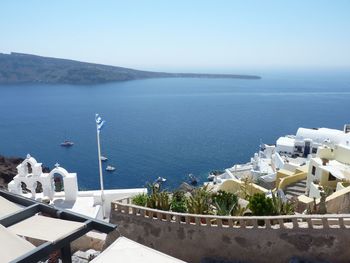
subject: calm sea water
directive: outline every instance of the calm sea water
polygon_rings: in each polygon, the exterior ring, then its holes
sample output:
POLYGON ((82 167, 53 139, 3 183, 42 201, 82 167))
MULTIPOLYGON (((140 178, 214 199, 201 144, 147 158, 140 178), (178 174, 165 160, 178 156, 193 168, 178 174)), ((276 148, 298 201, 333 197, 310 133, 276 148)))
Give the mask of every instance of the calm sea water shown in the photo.
POLYGON ((350 75, 344 73, 310 74, 295 74, 267 74, 260 80, 196 79, 160 79, 133 81, 90 86, 54 85, 20 85, 0 86, 0 154, 25 157, 29 153, 47 166, 52 167, 57 161, 69 171, 78 173, 79 184, 82 189, 95 189, 99 187, 95 121, 94 116, 97 111, 108 121, 102 132, 102 152, 110 159, 109 163, 117 167, 117 172, 104 174, 106 188, 140 187, 160 176, 168 178, 167 188, 177 187, 185 178, 188 173, 193 173, 203 180, 211 170, 227 168, 236 163, 247 162, 258 147, 260 140, 266 143, 274 143, 279 136, 287 134, 295 134, 298 127, 328 127, 341 129, 344 123, 350 123, 350 75), (59 145, 67 137, 75 142, 74 147, 67 149, 59 145))

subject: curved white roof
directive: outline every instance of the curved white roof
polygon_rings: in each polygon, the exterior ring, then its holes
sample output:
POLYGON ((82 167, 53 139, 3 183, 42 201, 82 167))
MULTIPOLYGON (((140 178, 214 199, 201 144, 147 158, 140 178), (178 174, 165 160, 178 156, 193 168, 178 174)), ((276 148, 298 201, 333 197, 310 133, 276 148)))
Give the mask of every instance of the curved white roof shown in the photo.
POLYGON ((334 129, 324 128, 315 129, 299 128, 296 135, 296 140, 300 140, 309 139, 313 140, 315 142, 322 143, 326 140, 328 140, 332 143, 337 144, 346 143, 346 141, 350 141, 350 133, 344 133, 343 131, 334 129))
POLYGON ((59 174, 63 176, 64 177, 65 177, 69 176, 69 174, 67 170, 61 167, 56 167, 50 172, 49 176, 51 177, 55 174, 59 174))

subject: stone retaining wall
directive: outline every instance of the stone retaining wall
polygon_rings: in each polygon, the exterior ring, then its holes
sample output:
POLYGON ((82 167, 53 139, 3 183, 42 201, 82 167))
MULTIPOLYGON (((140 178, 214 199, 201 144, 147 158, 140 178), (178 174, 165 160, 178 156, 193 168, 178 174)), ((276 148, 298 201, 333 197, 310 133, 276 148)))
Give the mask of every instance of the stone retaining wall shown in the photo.
MULTIPOLYGON (((293 257, 299 257, 304 259, 334 262, 350 262, 350 251, 348 247, 350 240, 350 215, 313 215, 262 217, 232 217, 193 215, 168 212, 145 208, 129 204, 129 200, 112 203, 111 222, 119 225, 118 230, 122 235, 148 246, 188 262, 199 262, 205 258, 216 258, 249 262, 287 262, 293 257)), ((109 239, 109 244, 114 239, 112 234, 109 239)))

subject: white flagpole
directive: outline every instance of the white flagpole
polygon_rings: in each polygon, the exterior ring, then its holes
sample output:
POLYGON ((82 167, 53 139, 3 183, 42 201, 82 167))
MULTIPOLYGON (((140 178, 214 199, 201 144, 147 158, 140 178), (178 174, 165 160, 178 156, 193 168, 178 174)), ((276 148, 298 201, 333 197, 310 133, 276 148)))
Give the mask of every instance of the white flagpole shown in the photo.
POLYGON ((98 123, 96 123, 97 135, 98 154, 99 168, 100 181, 101 195, 101 203, 103 218, 105 218, 104 199, 104 185, 103 180, 102 165, 101 158, 100 141, 100 131, 98 127, 98 123))

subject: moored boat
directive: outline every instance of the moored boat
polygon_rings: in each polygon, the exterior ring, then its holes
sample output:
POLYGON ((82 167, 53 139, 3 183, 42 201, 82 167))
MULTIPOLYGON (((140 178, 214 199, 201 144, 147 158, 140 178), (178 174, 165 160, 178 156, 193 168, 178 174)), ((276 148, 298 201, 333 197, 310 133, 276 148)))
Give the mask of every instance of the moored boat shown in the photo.
POLYGON ((108 165, 105 169, 106 171, 110 171, 111 172, 116 170, 116 168, 110 165, 108 165))
POLYGON ((74 143, 72 141, 66 140, 62 143, 61 142, 61 146, 64 147, 70 147, 74 145, 74 143))
POLYGON ((155 181, 155 183, 159 183, 158 184, 166 182, 167 179, 163 177, 158 177, 155 181))

